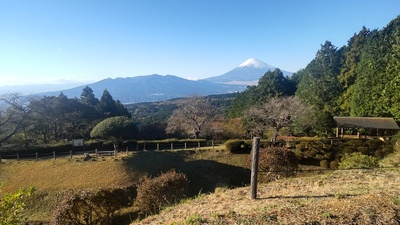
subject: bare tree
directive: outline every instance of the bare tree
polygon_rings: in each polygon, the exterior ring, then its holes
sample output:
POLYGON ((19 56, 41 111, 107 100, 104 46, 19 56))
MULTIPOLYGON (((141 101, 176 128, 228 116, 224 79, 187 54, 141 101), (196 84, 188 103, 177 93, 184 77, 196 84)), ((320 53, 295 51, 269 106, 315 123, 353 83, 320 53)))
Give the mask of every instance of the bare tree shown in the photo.
POLYGON ((20 94, 16 93, 9 94, 5 94, 0 97, 0 144, 1 144, 8 140, 19 131, 22 129, 25 124, 25 121, 29 112, 28 102, 29 103, 28 99, 20 94))
POLYGON ((195 138, 199 138, 200 136, 210 123, 216 115, 215 108, 211 104, 206 98, 196 97, 192 97, 190 98, 184 99, 179 102, 179 107, 173 113, 169 119, 168 124, 166 129, 167 133, 182 132, 191 135, 195 138))
POLYGON ((255 106, 250 108, 245 114, 246 127, 251 131, 253 135, 262 135, 266 130, 270 130, 274 132, 272 140, 275 144, 276 139, 280 132, 282 128, 286 127, 290 127, 293 121, 302 116, 310 113, 310 108, 296 97, 290 96, 288 97, 278 97, 272 98, 267 101, 263 104, 259 106, 255 106))

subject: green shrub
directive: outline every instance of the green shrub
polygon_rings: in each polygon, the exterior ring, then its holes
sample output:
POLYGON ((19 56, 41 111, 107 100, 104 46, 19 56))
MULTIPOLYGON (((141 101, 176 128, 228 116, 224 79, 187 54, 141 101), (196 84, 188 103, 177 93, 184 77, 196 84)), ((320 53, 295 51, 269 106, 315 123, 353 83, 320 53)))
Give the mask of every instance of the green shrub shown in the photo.
POLYGON ((354 152, 356 153, 349 154, 345 154, 339 164, 338 168, 342 169, 361 168, 370 168, 377 167, 378 165, 378 159, 372 156, 364 155, 358 152, 354 152))
POLYGON ((324 156, 322 157, 325 159, 330 160, 334 158, 334 157, 333 153, 329 152, 325 152, 324 156))
POLYGON ((165 173, 163 173, 159 176, 154 178, 145 178, 137 187, 137 196, 134 205, 139 208, 140 211, 146 215, 158 213, 163 207, 173 204, 180 200, 183 196, 187 188, 188 184, 188 180, 186 175, 182 173, 178 173, 172 170, 165 173))
POLYGON ((341 146, 350 146, 356 148, 363 145, 364 141, 363 143, 363 140, 357 139, 351 139, 346 141, 342 143, 341 142, 341 146))
POLYGON ((72 192, 65 196, 64 200, 62 200, 53 213, 51 224, 57 225, 60 224, 99 224, 108 225, 112 224, 113 215, 118 209, 129 205, 129 194, 127 190, 121 189, 100 189, 96 190, 89 190, 76 192, 72 192))
POLYGON ((343 149, 343 153, 348 154, 350 154, 357 151, 357 147, 351 146, 344 146, 343 149))
POLYGON ((364 146, 361 146, 357 147, 357 152, 359 152, 365 155, 369 155, 370 153, 370 149, 368 147, 364 146))
POLYGON ((294 175, 295 171, 298 167, 299 161, 294 152, 283 147, 268 147, 260 150, 259 155, 259 166, 261 171, 268 171, 275 176, 270 176, 275 179, 283 176, 285 177, 294 175))
POLYGON ((379 149, 381 149, 384 144, 384 142, 378 139, 369 139, 368 141, 367 139, 364 145, 368 147, 370 150, 370 152, 373 152, 379 149))
POLYGON ((231 153, 250 153, 251 149, 251 142, 249 141, 240 140, 234 139, 236 140, 229 140, 225 142, 225 146, 227 150, 231 153))
POLYGON ((385 155, 383 151, 381 150, 383 149, 379 149, 375 151, 373 155, 375 157, 378 159, 382 159, 385 155))
POLYGON ((1 193, 1 189, 0 192, 0 225, 12 225, 25 224, 26 218, 24 218, 23 214, 25 210, 25 203, 28 198, 30 198, 35 189, 31 188, 29 189, 21 189, 14 193, 1 193))
POLYGON ((380 161, 380 165, 385 167, 400 166, 400 151, 398 150, 394 152, 387 155, 380 161))
POLYGON ((331 169, 337 169, 338 167, 338 161, 334 160, 335 161, 331 161, 329 165, 331 169))
POLYGON ((397 132, 396 134, 391 137, 390 142, 393 146, 397 144, 395 143, 398 143, 399 138, 400 140, 400 132, 397 132))
POLYGON ((312 141, 308 143, 308 147, 311 148, 319 150, 324 148, 325 147, 323 142, 319 141, 312 141))
POLYGON ((305 142, 300 142, 294 146, 296 147, 294 148, 301 150, 307 148, 307 143, 305 142))
POLYGON ((320 165, 321 167, 326 169, 329 168, 329 164, 328 160, 324 160, 326 159, 320 161, 320 165))
POLYGON ((385 156, 390 154, 394 152, 394 149, 392 145, 385 145, 382 149, 383 153, 385 156))

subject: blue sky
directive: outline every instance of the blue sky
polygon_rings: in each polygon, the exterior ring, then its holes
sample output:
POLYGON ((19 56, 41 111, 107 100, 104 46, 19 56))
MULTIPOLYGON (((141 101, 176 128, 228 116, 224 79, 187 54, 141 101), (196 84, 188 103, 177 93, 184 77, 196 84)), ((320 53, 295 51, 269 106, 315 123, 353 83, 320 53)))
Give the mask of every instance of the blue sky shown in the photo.
POLYGON ((331 1, 309 0, 133 0, 121 1, 113 0, 0 0, 0 86, 33 83, 48 83, 78 81, 96 81, 110 77, 125 77, 154 74, 171 74, 186 78, 203 78, 220 75, 234 68, 249 58, 257 58, 275 67, 294 72, 304 67, 315 57, 315 53, 326 40, 330 40, 337 48, 345 45, 351 36, 361 30, 362 26, 372 29, 381 29, 400 14, 400 0, 339 0, 331 1))

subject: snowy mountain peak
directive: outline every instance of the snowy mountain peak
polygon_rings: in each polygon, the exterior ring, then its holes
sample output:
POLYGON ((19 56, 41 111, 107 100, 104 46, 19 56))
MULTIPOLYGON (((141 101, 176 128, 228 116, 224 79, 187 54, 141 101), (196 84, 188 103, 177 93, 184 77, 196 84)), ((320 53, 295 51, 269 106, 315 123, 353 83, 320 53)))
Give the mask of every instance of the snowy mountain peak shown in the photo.
POLYGON ((246 60, 246 61, 239 65, 239 67, 248 67, 261 68, 265 68, 272 67, 267 64, 255 58, 250 58, 246 60))

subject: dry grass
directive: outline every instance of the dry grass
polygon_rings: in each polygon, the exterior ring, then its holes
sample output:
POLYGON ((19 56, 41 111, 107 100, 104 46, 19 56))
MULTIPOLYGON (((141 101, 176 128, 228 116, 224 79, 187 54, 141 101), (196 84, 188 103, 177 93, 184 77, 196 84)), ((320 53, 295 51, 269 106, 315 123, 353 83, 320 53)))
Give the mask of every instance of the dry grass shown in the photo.
POLYGON ((220 190, 213 194, 201 196, 193 200, 167 209, 156 215, 133 224, 398 224, 400 220, 400 169, 378 169, 376 170, 357 170, 329 172, 325 174, 306 177, 287 179, 260 185, 257 200, 250 200, 250 191, 248 187, 229 190, 220 190))
POLYGON ((84 162, 83 157, 77 157, 72 159, 66 158, 62 158, 42 160, 23 160, 19 161, 13 160, 4 160, 0 165, 0 182, 2 185, 2 191, 7 192, 13 192, 21 188, 25 188, 33 186, 37 190, 35 196, 28 205, 29 210, 27 216, 30 221, 49 221, 52 212, 64 195, 69 190, 75 190, 119 186, 127 187, 135 185, 140 179, 146 176, 156 176, 162 171, 166 171, 174 168, 178 171, 185 171, 195 177, 192 183, 193 193, 198 194, 199 190, 206 191, 212 191, 216 183, 225 182, 222 178, 231 171, 235 171, 244 172, 241 167, 228 166, 243 163, 246 164, 247 155, 236 156, 228 157, 225 151, 216 148, 214 149, 202 149, 194 151, 149 151, 132 154, 128 157, 124 156, 116 158, 112 157, 97 157, 84 162), (218 171, 218 173, 204 177, 200 176, 205 171, 218 171), (203 185, 198 188, 197 185, 203 185))
POLYGON ((121 159, 101 158, 97 158, 96 161, 86 161, 76 158, 72 159, 62 158, 64 159, 37 161, 11 161, 0 164, 0 181, 3 185, 2 189, 5 191, 14 191, 20 188, 24 188, 32 186, 41 191, 62 191, 74 189, 80 189, 100 187, 109 187, 110 185, 119 186, 128 186, 127 181, 130 181, 131 175, 125 172, 123 163, 121 159))
MULTIPOLYGON (((139 178, 148 175, 156 176, 161 171, 175 168, 192 176, 191 184, 195 187, 208 184, 210 189, 217 187, 213 194, 203 195, 162 211, 161 214, 149 217, 134 224, 293 224, 398 224, 400 216, 400 169, 355 170, 345 171, 329 171, 325 173, 286 179, 259 185, 258 200, 250 200, 250 187, 230 189, 223 185, 232 180, 225 178, 229 174, 236 178, 249 173, 248 155, 231 155, 219 149, 213 151, 209 149, 196 151, 156 152, 150 151, 123 158, 104 157, 84 162, 81 158, 31 161, 12 161, 0 163, 0 181, 3 185, 3 191, 14 191, 19 188, 34 186, 38 191, 35 201, 35 210, 30 211, 29 220, 47 221, 53 208, 61 197, 60 193, 66 190, 116 186, 129 186, 135 184, 139 178)), ((203 188, 202 193, 207 189, 203 188)))
POLYGON ((90 188, 106 187, 129 186, 133 185, 133 178, 136 174, 126 171, 122 158, 117 159, 109 157, 99 158, 83 162, 82 158, 59 158, 56 160, 51 159, 35 161, 19 161, 11 160, 0 164, 0 183, 2 183, 2 191, 7 192, 13 192, 21 188, 35 187, 36 191, 35 194, 27 206, 28 210, 27 215, 30 221, 48 221, 51 216, 52 212, 58 203, 69 190, 92 189, 90 188))

